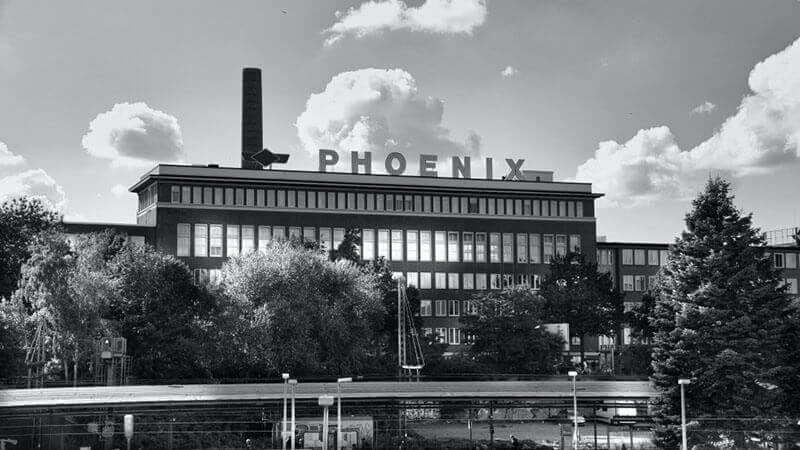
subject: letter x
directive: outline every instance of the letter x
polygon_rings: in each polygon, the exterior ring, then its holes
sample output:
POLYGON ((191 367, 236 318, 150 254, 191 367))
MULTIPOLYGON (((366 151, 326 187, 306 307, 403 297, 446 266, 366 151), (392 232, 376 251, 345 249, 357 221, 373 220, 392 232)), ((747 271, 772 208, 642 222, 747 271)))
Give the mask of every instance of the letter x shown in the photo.
POLYGON ((505 159, 505 160, 510 168, 511 169, 509 173, 506 177, 507 180, 515 180, 513 179, 523 180, 524 177, 520 169, 525 160, 521 159, 515 162, 513 159, 509 159, 505 159))

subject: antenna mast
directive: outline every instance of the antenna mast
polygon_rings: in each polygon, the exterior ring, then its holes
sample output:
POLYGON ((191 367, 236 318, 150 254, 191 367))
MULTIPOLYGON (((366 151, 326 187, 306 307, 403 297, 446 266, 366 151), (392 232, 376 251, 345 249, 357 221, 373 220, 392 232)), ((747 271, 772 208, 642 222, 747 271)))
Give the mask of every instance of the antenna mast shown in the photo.
POLYGON ((419 381, 420 370, 424 367, 424 358, 421 345, 413 319, 406 293, 406 282, 404 277, 398 277, 397 281, 398 293, 398 364, 399 374, 401 378, 405 378, 412 379, 414 374, 419 381), (411 352, 414 354, 409 355, 409 344, 408 340, 409 334, 411 339, 411 352))

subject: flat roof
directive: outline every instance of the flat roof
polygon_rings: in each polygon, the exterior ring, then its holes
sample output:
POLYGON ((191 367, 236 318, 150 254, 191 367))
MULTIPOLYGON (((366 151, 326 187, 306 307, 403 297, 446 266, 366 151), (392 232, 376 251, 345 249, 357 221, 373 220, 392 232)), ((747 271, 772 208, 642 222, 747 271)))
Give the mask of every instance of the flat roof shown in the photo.
POLYGON ((382 174, 357 174, 338 172, 301 171, 289 170, 257 170, 226 167, 213 167, 193 165, 182 165, 160 164, 144 174, 129 190, 136 193, 152 179, 165 178, 193 180, 206 182, 211 181, 240 182, 275 182, 383 187, 397 187, 427 189, 466 190, 520 193, 537 192, 568 194, 575 194, 597 198, 604 195, 591 192, 591 183, 534 181, 513 181, 443 177, 397 176, 382 174))

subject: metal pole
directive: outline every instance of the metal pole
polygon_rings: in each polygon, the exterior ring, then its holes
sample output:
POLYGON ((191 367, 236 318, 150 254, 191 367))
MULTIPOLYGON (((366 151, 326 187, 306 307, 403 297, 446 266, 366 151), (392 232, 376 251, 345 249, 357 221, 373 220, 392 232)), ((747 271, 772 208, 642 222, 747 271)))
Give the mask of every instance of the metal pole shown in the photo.
POLYGON ((681 395, 681 417, 682 439, 682 450, 688 450, 687 442, 686 419, 685 404, 685 400, 684 385, 690 384, 691 380, 689 379, 678 379, 678 383, 680 387, 681 395))
POLYGON ((286 443, 287 421, 287 391, 289 375, 287 372, 282 375, 284 381, 283 392, 283 408, 282 425, 281 442, 281 446, 282 450, 286 450, 286 443))
POLYGON ((328 418, 329 410, 328 406, 325 405, 323 415, 323 428, 322 432, 323 442, 323 450, 328 450, 328 423, 328 418))
MULTIPOLYGON (((342 437, 341 432, 342 434, 341 415, 341 383, 337 382, 337 423, 336 446, 337 450, 342 447, 342 437)), ((327 447, 324 448, 327 450, 327 447)))
POLYGON ((596 406, 594 406, 593 409, 593 414, 594 434, 594 450, 597 450, 597 421, 596 410, 596 406))
POLYGON ((577 371, 569 371, 568 375, 572 377, 573 403, 573 424, 572 447, 573 449, 577 448, 578 440, 578 415, 577 406, 576 383, 577 371))
POLYGON ((296 379, 295 382, 291 386, 291 437, 290 435, 291 443, 291 450, 295 450, 295 429, 296 425, 295 418, 295 389, 296 379))

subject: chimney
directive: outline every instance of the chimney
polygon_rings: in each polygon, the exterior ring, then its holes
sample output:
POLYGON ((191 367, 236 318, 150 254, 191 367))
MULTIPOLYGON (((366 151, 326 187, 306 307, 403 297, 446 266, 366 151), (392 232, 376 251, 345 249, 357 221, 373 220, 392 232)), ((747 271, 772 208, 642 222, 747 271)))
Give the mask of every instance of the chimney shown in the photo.
POLYGON ((262 112, 261 70, 257 68, 244 68, 243 73, 242 96, 242 135, 241 168, 248 169, 261 169, 261 165, 257 162, 250 159, 250 156, 262 150, 263 149, 262 112))

